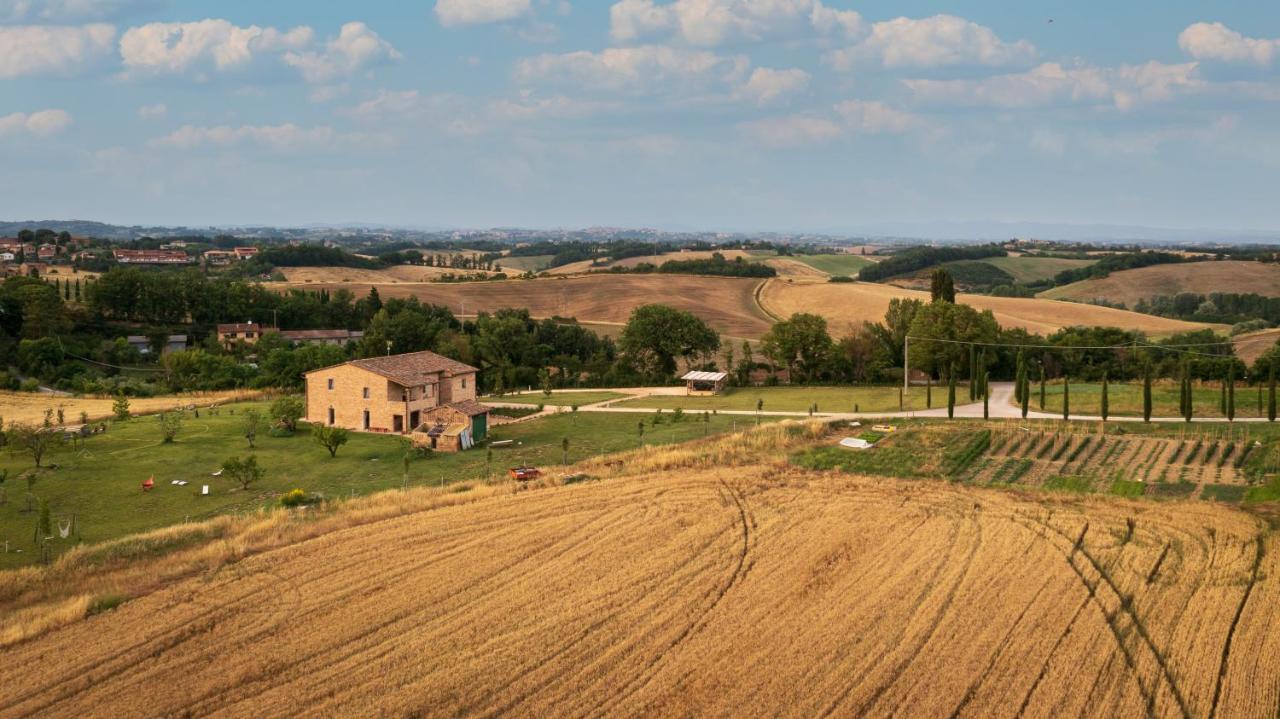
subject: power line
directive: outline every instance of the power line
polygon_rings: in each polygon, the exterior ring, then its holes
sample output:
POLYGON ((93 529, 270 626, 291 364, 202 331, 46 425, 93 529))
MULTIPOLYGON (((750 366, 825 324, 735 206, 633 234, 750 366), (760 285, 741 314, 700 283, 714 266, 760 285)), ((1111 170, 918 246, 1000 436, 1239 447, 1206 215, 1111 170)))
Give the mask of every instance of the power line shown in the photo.
MULTIPOLYGON (((1157 345, 1144 342, 1128 342, 1112 345, 1099 346, 1026 344, 970 341, 939 338, 909 336, 905 339, 987 347, 1004 347, 1022 349, 1055 349, 1059 350, 1120 349, 1127 349, 1146 348, 1160 350, 1179 351, 1183 347, 1232 346, 1233 342, 1194 343, 1171 345, 1157 345)), ((1219 355, 1205 355, 1209 356, 1221 356, 1219 355)))

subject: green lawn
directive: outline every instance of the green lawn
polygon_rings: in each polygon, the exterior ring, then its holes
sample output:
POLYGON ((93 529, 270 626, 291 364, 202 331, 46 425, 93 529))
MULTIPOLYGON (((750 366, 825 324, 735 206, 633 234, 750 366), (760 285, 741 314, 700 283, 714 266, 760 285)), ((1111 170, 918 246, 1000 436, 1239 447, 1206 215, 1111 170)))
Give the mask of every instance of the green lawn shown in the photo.
MULTIPOLYGON (((160 444, 158 421, 150 416, 111 425, 107 433, 90 438, 80 447, 64 446, 47 457, 45 463, 59 466, 42 472, 31 490, 36 497, 48 499, 56 524, 58 515, 76 514, 83 541, 100 541, 193 519, 277 504, 279 494, 296 487, 330 496, 362 495, 402 486, 402 440, 396 437, 355 433, 334 460, 303 431, 292 437, 276 438, 260 432, 255 450, 250 451, 240 429, 244 410, 263 403, 245 403, 225 408, 219 416, 187 417, 174 445, 160 444), (210 476, 227 457, 253 453, 267 470, 265 478, 247 492, 239 491, 229 479, 210 476), (140 484, 153 475, 156 487, 144 494, 140 484), (211 497, 196 496, 201 484, 210 484, 211 497), (170 484, 174 478, 190 482, 184 488, 170 484)), ((652 418, 631 414, 567 413, 492 429, 493 440, 515 440, 515 445, 493 449, 492 474, 502 476, 508 467, 524 463, 553 468, 561 462, 561 440, 570 438, 569 461, 639 446, 638 422, 645 421, 645 444, 666 444, 726 431, 745 424, 742 417, 717 416, 705 423, 691 416, 678 423, 651 424, 652 418)), ((27 454, 0 454, 0 469, 8 470, 7 502, 0 506, 0 569, 27 564, 37 559, 33 537, 38 513, 25 511, 26 481, 19 476, 35 466, 27 454), (10 542, 10 552, 3 553, 3 542, 10 542)), ((486 478, 486 450, 479 449, 459 454, 437 454, 410 462, 410 486, 486 478)), ((71 547, 72 541, 54 540, 57 552, 71 547)))
MULTIPOLYGON (((1111 383, 1108 390, 1109 416, 1142 416, 1142 387, 1140 383, 1124 384, 1111 383)), ((1072 415, 1098 415, 1100 411, 1101 384, 1070 383, 1070 405, 1072 415)), ((1154 385, 1152 393, 1153 417, 1179 417, 1179 388, 1175 385, 1154 385)), ((1265 388, 1261 413, 1258 402, 1258 388, 1237 385, 1235 392, 1235 416, 1239 418, 1252 418, 1265 416, 1265 388)), ((1197 387, 1194 391, 1194 417, 1224 417, 1220 409, 1221 391, 1219 387, 1197 387)), ((1045 412, 1061 413, 1062 408, 1062 384, 1049 384, 1046 388, 1045 412)), ((1040 410, 1038 384, 1033 381, 1030 410, 1040 410)))
POLYGON ((1060 272, 1070 269, 1076 269, 1094 264, 1097 260, 1023 256, 1015 257, 999 257, 985 258, 980 261, 994 266, 1008 273, 1019 283, 1028 283, 1050 279, 1060 272))
POLYGON ((510 256, 498 258, 495 263, 501 266, 504 272, 509 274, 530 271, 536 272, 547 268, 554 256, 550 255, 533 255, 529 256, 510 256))
POLYGON ((823 272, 833 275, 841 275, 855 277, 860 269, 871 263, 871 261, 859 255, 847 254, 800 255, 794 255, 792 258, 823 272))
POLYGON ((576 405, 580 406, 627 397, 627 394, 607 391, 592 391, 557 393, 547 396, 538 391, 503 395, 502 397, 491 397, 492 401, 535 405, 542 404, 549 406, 569 406, 576 405))
MULTIPOLYGON (((846 386, 842 387, 816 386, 777 386, 768 387, 730 388, 723 395, 707 397, 669 396, 653 396, 620 402, 617 406, 671 409, 679 407, 687 411, 732 410, 755 411, 759 400, 763 400, 763 411, 806 412, 816 402, 819 412, 851 412, 855 410, 866 412, 899 411, 899 386, 846 386)), ((908 397, 913 409, 923 409, 925 404, 925 388, 912 387, 908 397)), ((935 386, 933 395, 934 407, 945 406, 945 387, 940 390, 935 386)))

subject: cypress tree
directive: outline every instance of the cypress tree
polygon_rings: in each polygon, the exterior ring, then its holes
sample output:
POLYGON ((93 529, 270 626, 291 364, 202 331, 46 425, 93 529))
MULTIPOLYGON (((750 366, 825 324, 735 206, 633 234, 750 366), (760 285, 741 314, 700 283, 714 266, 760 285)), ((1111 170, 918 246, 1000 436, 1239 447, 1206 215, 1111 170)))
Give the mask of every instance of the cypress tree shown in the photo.
POLYGON ((956 365, 952 363, 948 376, 948 393, 947 408, 948 418, 954 418, 954 409, 956 397, 956 365))
POLYGON ((927 409, 931 409, 932 403, 932 378, 931 373, 926 375, 926 403, 927 409))
POLYGON ((1039 407, 1041 411, 1044 411, 1046 398, 1046 376, 1043 364, 1040 368, 1040 388, 1039 407))
POLYGON ((977 351, 976 346, 971 344, 969 356, 969 398, 971 402, 977 399, 978 391, 977 387, 978 379, 977 351))
POLYGON ((1188 372, 1184 378, 1185 388, 1186 386, 1185 397, 1184 419, 1188 424, 1192 421, 1194 405, 1193 383, 1188 372))
POLYGON ((1220 413, 1225 416, 1227 411, 1227 388, 1225 380, 1220 386, 1220 413))
POLYGON ((1019 350, 1016 360, 1015 383, 1015 401, 1019 403, 1023 402, 1023 394, 1025 390, 1025 361, 1023 352, 1019 350))
POLYGON ((1109 411, 1109 401, 1108 390, 1109 388, 1107 375, 1104 371, 1100 401, 1100 413, 1101 417, 1104 422, 1108 419, 1109 411))
POLYGON ((1021 415, 1024 420, 1027 419, 1029 407, 1029 395, 1028 386, 1027 369, 1024 364, 1021 370, 1021 382, 1023 390, 1021 400, 1021 415))
POLYGON ((1235 411, 1235 395, 1234 384, 1235 386, 1234 366, 1230 366, 1228 370, 1227 381, 1226 414, 1229 421, 1234 421, 1235 411))
POLYGON ((989 380, 989 374, 984 373, 983 380, 984 391, 983 392, 983 415, 984 419, 989 419, 989 394, 986 390, 986 386, 989 380))
POLYGON ((1151 368, 1149 364, 1144 368, 1143 387, 1143 416, 1144 422, 1150 422, 1152 411, 1152 385, 1151 368))
POLYGON ((1064 374, 1063 381, 1063 420, 1069 420, 1069 378, 1064 374))
POLYGON ((1186 411, 1187 397, 1187 380, 1186 365, 1184 363, 1179 381, 1179 405, 1178 410, 1180 415, 1185 415, 1186 411))
POLYGON ((1274 359, 1270 365, 1269 372, 1267 413, 1268 421, 1274 422, 1277 416, 1276 379, 1276 371, 1274 359))

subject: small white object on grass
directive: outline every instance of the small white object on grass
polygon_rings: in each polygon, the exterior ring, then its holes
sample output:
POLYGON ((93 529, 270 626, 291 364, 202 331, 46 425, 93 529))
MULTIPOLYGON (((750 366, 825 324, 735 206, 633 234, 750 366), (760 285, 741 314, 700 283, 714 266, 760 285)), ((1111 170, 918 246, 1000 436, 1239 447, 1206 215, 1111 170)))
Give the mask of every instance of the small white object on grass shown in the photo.
POLYGON ((202 490, 201 494, 205 496, 209 495, 209 485, 202 485, 202 490))

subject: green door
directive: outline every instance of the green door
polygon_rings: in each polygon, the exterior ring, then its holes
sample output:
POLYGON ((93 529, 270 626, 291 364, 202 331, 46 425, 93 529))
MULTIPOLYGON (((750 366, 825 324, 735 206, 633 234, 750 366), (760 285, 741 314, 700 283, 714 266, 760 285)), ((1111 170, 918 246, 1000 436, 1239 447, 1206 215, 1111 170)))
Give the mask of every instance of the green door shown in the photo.
POLYGON ((484 440, 487 435, 487 414, 482 414, 474 417, 472 421, 472 435, 473 441, 478 442, 484 440))

